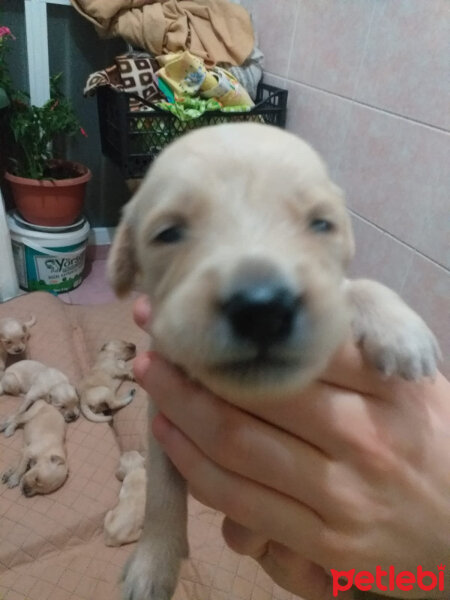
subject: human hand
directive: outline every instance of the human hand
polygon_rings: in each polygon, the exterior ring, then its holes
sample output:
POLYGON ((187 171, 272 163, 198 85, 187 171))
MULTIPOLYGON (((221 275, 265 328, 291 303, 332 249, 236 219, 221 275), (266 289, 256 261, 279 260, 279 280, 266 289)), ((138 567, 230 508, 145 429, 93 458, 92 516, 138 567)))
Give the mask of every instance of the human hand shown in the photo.
MULTIPOLYGON (((294 398, 276 399, 271 404, 255 405, 248 413, 230 405, 183 377, 177 370, 153 354, 138 357, 135 366, 136 378, 151 395, 163 414, 154 419, 153 431, 172 461, 187 480, 192 493, 203 502, 225 513, 224 533, 227 543, 238 552, 255 557, 278 584, 308 600, 330 600, 333 596, 330 569, 374 572, 377 565, 416 573, 418 565, 434 573, 450 554, 450 384, 440 374, 435 382, 425 381, 414 384, 395 379, 383 381, 375 371, 365 365, 357 348, 350 344, 340 351, 322 379, 294 398)), ((142 326, 149 318, 148 308, 140 299, 135 306, 135 321, 142 326)), ((408 593, 397 590, 386 592, 393 596, 414 598, 423 597, 424 592, 417 589, 408 593)), ((424 594, 430 598, 444 598, 445 592, 435 591, 424 594)), ((351 597, 348 591, 339 595, 343 600, 351 597)))

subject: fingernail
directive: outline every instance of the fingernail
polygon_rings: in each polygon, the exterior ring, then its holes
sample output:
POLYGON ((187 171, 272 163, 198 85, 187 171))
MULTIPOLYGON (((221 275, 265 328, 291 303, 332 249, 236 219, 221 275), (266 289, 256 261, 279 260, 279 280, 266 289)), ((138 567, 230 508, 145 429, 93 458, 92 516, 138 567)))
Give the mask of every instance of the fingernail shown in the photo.
POLYGON ((151 352, 147 352, 142 354, 141 354, 136 357, 133 363, 133 367, 134 375, 137 381, 140 382, 142 381, 151 365, 152 361, 151 352))

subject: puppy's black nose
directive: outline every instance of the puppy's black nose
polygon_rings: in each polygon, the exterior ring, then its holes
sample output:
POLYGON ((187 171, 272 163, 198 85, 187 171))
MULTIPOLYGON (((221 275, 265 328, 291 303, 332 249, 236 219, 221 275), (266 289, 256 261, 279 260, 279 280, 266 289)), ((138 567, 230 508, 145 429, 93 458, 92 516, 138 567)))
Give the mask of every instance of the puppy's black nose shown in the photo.
POLYGON ((261 349, 266 348, 275 343, 283 341, 290 335, 301 304, 300 298, 285 286, 269 282, 244 285, 232 293, 228 299, 222 304, 222 310, 229 322, 235 335, 253 343, 261 349))

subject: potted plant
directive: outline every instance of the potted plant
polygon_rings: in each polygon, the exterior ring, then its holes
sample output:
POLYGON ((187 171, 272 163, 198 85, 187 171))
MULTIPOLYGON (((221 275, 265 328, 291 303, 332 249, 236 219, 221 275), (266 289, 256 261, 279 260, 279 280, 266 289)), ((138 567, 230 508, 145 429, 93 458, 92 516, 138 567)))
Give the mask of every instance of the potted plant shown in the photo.
POLYGON ((85 135, 69 102, 60 90, 61 74, 52 77, 50 81, 50 98, 41 108, 30 104, 28 95, 14 88, 11 81, 5 59, 6 48, 5 39, 12 34, 8 30, 8 34, 0 38, 0 88, 4 91, 3 100, 7 107, 3 110, 3 121, 9 148, 9 164, 4 176, 11 186, 13 197, 18 211, 24 219, 33 224, 45 226, 63 226, 73 224, 81 214, 83 206, 85 187, 91 176, 90 169, 79 163, 55 158, 55 141, 61 136, 72 136, 80 132, 85 135))

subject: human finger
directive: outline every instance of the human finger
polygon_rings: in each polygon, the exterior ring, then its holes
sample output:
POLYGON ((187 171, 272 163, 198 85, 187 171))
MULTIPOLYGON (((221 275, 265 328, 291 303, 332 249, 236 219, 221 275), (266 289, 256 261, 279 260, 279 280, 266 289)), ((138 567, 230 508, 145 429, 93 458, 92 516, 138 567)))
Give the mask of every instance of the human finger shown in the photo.
POLYGON ((136 300, 133 306, 133 317, 136 324, 142 329, 146 330, 150 320, 151 314, 151 308, 149 300, 147 296, 141 294, 136 300))
POLYGON ((290 498, 273 490, 224 469, 205 456, 180 430, 175 427, 163 415, 158 415, 153 422, 153 433, 177 469, 187 481, 191 493, 202 502, 228 515, 232 520, 257 532, 265 532, 268 538, 287 545, 314 562, 332 564, 336 561, 343 544, 348 544, 347 536, 343 536, 329 527, 313 510, 290 498))
POLYGON ((358 477, 341 462, 333 460, 315 446, 225 402, 181 377, 172 367, 154 355, 144 376, 146 382, 145 386, 153 400, 166 417, 210 459, 225 469, 289 496, 310 507, 327 522, 345 521, 351 522, 357 505, 364 501, 360 498, 358 477))
MULTIPOLYGON (((283 588, 308 600, 331 600, 333 596, 333 583, 331 578, 323 568, 307 560, 283 545, 268 539, 264 535, 256 533, 225 516, 222 526, 222 531, 226 542, 232 550, 240 554, 253 557, 274 581, 283 588)), ((351 600, 351 595, 347 592, 340 593, 340 598, 351 600)))

